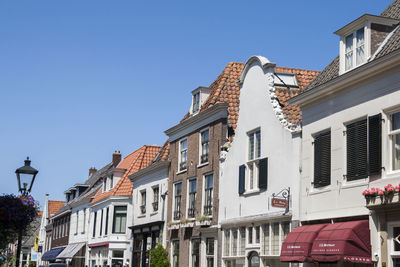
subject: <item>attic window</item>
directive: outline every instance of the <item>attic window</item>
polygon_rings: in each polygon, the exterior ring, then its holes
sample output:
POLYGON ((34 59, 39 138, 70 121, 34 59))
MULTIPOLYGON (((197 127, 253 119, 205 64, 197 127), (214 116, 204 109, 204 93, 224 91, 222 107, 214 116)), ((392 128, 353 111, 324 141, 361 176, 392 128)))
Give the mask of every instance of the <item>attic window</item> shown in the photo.
POLYGON ((200 92, 196 92, 198 93, 193 94, 193 104, 192 113, 197 113, 199 111, 200 105, 200 92))
POLYGON ((295 74, 287 73, 275 73, 274 80, 274 84, 276 85, 293 86, 297 87, 298 86, 297 79, 295 74))
POLYGON ((366 61, 365 54, 365 45, 364 28, 361 28, 356 31, 348 35, 345 39, 345 71, 347 71, 362 64, 366 61))

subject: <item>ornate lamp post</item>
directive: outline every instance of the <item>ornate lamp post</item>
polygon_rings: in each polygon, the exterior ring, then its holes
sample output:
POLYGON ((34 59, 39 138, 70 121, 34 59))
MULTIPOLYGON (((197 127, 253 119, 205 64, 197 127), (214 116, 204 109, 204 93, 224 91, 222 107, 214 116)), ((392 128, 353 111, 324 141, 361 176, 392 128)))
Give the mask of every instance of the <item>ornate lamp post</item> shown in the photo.
MULTIPOLYGON (((30 162, 29 157, 26 158, 24 166, 23 166, 19 168, 15 171, 17 177, 18 183, 18 188, 19 192, 23 195, 25 195, 29 194, 32 188, 36 176, 38 172, 39 171, 30 166, 31 160, 30 162)), ((18 236, 17 254, 16 261, 16 267, 19 267, 20 263, 20 259, 22 240, 22 234, 23 236, 22 230, 20 230, 18 236)))

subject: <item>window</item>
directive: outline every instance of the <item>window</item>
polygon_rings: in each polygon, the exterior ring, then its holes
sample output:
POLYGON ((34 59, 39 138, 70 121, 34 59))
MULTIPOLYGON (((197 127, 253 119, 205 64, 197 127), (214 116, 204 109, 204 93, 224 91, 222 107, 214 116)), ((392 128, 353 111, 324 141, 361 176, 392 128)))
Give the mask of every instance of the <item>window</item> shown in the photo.
POLYGON ((75 234, 78 234, 79 224, 79 211, 77 211, 76 214, 76 221, 75 234))
POLYGON ((100 225, 100 232, 99 236, 102 236, 103 220, 103 209, 101 210, 100 225))
POLYGON ((197 113, 199 111, 200 107, 200 92, 193 94, 193 102, 192 113, 197 113))
POLYGON ((365 178, 371 175, 381 174, 381 114, 378 115, 372 116, 367 119, 361 120, 350 124, 346 126, 346 136, 347 148, 346 152, 347 160, 347 181, 350 181, 365 178))
POLYGON ((264 243, 263 252, 264 255, 269 255, 270 247, 270 237, 269 224, 265 224, 263 228, 264 243))
POLYGON ((187 169, 187 139, 184 139, 179 142, 179 152, 180 150, 179 157, 179 171, 183 171, 187 169))
POLYGON ((214 238, 206 238, 206 263, 207 261, 206 267, 214 267, 214 238))
POLYGON ((267 189, 268 169, 268 158, 260 159, 261 155, 261 130, 256 130, 249 133, 248 136, 248 157, 247 164, 239 166, 239 196, 245 192, 253 192, 260 189, 267 189))
POLYGON ((361 28, 345 37, 345 71, 347 71, 362 64, 366 61, 365 48, 364 28, 361 28))
POLYGON ((400 112, 397 112, 390 115, 390 124, 389 139, 391 143, 391 147, 392 151, 391 150, 392 160, 392 170, 399 170, 400 168, 400 112))
POLYGON ((85 233, 86 223, 86 208, 84 208, 83 213, 83 220, 82 229, 83 227, 82 232, 83 233, 85 233))
POLYGON ((204 201, 205 199, 204 210, 204 215, 208 216, 212 216, 213 206, 213 174, 207 174, 209 175, 205 175, 205 194, 204 201))
POLYGON ((316 188, 325 186, 330 185, 331 181, 331 131, 327 131, 322 133, 315 136, 314 139, 314 186, 316 188))
POLYGON ((174 198, 174 220, 179 220, 181 217, 181 200, 182 188, 182 184, 181 182, 175 184, 174 193, 175 197, 174 198))
POLYGON ((260 226, 256 226, 255 229, 255 243, 259 244, 260 242, 260 226))
POLYGON ((199 261, 200 253, 200 239, 192 239, 191 246, 192 246, 191 255, 191 259, 192 267, 199 267, 200 259, 199 261))
POLYGON ((232 229, 232 256, 236 256, 237 254, 237 249, 238 245, 237 247, 238 237, 238 233, 237 229, 232 229))
POLYGON ((173 263, 173 267, 179 267, 179 240, 173 240, 172 243, 172 249, 173 263))
POLYGON ((110 177, 110 189, 112 189, 114 185, 113 182, 114 184, 113 173, 110 177))
POLYGON ((107 178, 104 178, 103 181, 103 192, 106 192, 107 190, 107 178))
POLYGON ((189 189, 188 194, 189 192, 188 202, 189 200, 188 207, 188 216, 189 218, 193 218, 195 217, 196 191, 197 183, 197 179, 190 179, 189 182, 189 189))
POLYGON ((280 234, 279 227, 279 223, 273 223, 271 226, 272 229, 271 234, 272 234, 271 239, 271 244, 272 254, 274 255, 278 255, 279 253, 280 248, 279 237, 279 232, 280 234))
POLYGON ((119 233, 124 234, 126 230, 126 223, 127 211, 127 207, 125 206, 115 206, 114 209, 113 231, 113 233, 119 233))
POLYGON ((209 146, 209 129, 205 130, 200 133, 200 147, 201 145, 200 152, 200 164, 203 164, 208 162, 209 146))
POLYGON ((239 255, 241 256, 245 255, 245 248, 246 242, 245 244, 246 238, 246 232, 244 227, 243 227, 239 229, 240 239, 240 246, 239 255))
POLYGON ((390 237, 390 243, 388 244, 389 248, 389 251, 392 263, 391 267, 396 267, 400 266, 400 226, 392 226, 394 227, 390 227, 390 233, 389 231, 390 237))
POLYGON ((153 187, 153 204, 152 202, 153 210, 154 212, 158 211, 159 195, 159 187, 157 186, 158 187, 153 187))
POLYGON ((141 203, 140 208, 141 214, 145 214, 146 212, 146 192, 145 190, 140 192, 141 196, 141 203))
POLYGON ((96 231, 97 217, 97 212, 95 212, 94 215, 93 228, 93 232, 92 237, 95 237, 96 231))
POLYGON ((289 233, 290 231, 290 223, 288 222, 285 222, 281 223, 281 242, 283 242, 289 233))
POLYGON ((224 254, 225 256, 229 256, 230 254, 229 255, 230 239, 230 230, 228 229, 227 228, 224 232, 224 242, 225 240, 224 247, 224 254))
POLYGON ((253 242, 253 227, 248 227, 248 244, 252 244, 253 242))
POLYGON ((109 213, 109 207, 107 207, 106 211, 105 226, 105 235, 109 234, 108 233, 108 227, 109 213))

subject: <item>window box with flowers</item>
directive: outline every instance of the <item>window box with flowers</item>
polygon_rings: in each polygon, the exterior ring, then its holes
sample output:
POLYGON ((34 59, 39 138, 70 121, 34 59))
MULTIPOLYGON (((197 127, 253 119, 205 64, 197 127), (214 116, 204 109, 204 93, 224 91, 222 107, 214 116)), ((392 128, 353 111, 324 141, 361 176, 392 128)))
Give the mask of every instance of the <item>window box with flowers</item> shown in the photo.
POLYGON ((388 184, 383 189, 374 187, 369 189, 364 190, 362 194, 365 198, 367 207, 371 207, 380 205, 389 204, 400 203, 399 193, 400 189, 400 185, 392 186, 394 185, 388 184))

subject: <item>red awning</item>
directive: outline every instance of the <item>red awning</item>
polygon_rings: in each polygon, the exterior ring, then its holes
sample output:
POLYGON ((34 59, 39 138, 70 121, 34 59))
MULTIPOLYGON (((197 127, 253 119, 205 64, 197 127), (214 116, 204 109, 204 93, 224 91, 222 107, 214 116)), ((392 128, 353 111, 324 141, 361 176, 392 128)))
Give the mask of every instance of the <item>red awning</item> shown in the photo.
POLYGON ((353 221, 330 224, 321 230, 315 240, 312 247, 311 254, 312 261, 319 262, 331 262, 344 261, 356 263, 365 263, 369 264, 372 263, 371 252, 370 233, 368 220, 363 220, 359 221, 353 221))
POLYGON ((311 261, 310 253, 314 240, 322 229, 328 225, 326 224, 319 224, 315 225, 307 225, 301 226, 296 228, 288 234, 284 241, 282 245, 280 259, 281 262, 302 262, 311 261))
POLYGON ((101 242, 97 243, 93 243, 88 245, 89 248, 97 247, 101 247, 106 246, 104 247, 109 247, 109 242, 101 242))

